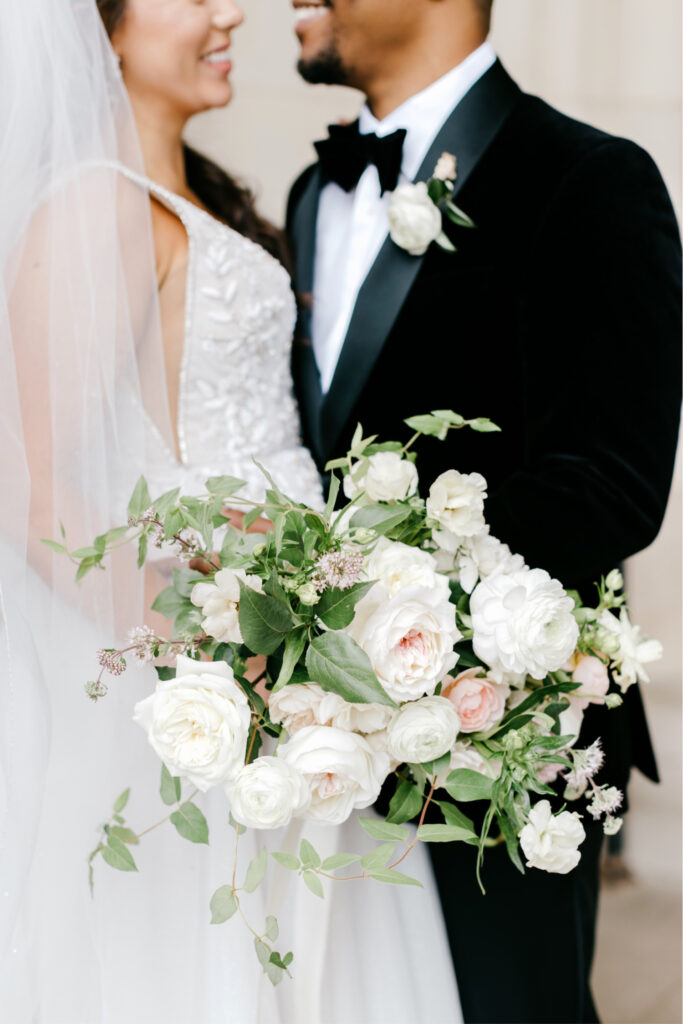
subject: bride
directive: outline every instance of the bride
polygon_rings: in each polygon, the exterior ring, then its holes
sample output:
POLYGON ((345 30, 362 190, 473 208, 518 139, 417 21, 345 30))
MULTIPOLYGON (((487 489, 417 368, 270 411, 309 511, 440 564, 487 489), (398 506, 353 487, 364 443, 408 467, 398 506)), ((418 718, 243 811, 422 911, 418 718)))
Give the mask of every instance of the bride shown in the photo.
MULTIPOLYGON (((296 313, 280 234, 257 214, 250 195, 219 168, 183 144, 182 131, 191 115, 231 101, 229 47, 243 16, 232 0, 5 0, 0 37, 0 222, 0 475, 6 495, 0 534, 0 1000, 6 1024, 378 1024, 382 1022, 456 1022, 462 1020, 440 909, 427 858, 417 846, 409 870, 424 881, 424 892, 361 884, 330 892, 323 903, 273 872, 270 886, 250 896, 254 918, 277 912, 284 938, 294 952, 293 979, 272 990, 239 923, 209 926, 208 899, 231 870, 234 841, 223 793, 209 794, 203 805, 212 832, 209 848, 184 842, 167 825, 150 831, 135 849, 138 873, 118 873, 97 862, 89 894, 87 859, 114 799, 130 784, 125 823, 140 834, 165 814, 154 784, 159 764, 131 720, 132 704, 155 685, 146 668, 115 681, 105 702, 92 706, 82 692, 99 648, 109 646, 143 619, 143 610, 174 566, 160 557, 144 582, 124 548, 104 573, 93 573, 77 586, 65 554, 125 519, 125 502, 141 472, 155 494, 176 486, 197 494, 208 475, 232 474, 247 480, 247 496, 257 502, 264 491, 254 458, 265 464, 294 499, 316 505, 323 499, 313 460, 301 444, 288 364, 296 313)), ((323 850, 359 848, 359 827, 352 822, 337 830, 306 827, 306 834, 323 850)), ((240 855, 243 869, 263 841, 247 832, 240 855)), ((289 833, 275 849, 297 842, 289 833)))

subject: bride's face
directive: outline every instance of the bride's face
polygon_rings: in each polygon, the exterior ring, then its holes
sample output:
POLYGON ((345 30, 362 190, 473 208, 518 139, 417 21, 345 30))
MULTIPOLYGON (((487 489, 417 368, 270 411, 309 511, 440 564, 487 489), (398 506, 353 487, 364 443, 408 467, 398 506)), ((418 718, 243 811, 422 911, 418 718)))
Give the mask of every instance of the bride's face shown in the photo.
POLYGON ((233 94, 229 79, 232 66, 228 54, 232 30, 243 22, 242 12, 232 0, 128 0, 123 18, 112 37, 112 44, 121 61, 125 84, 134 102, 150 105, 167 114, 189 117, 198 112, 228 104, 233 94))

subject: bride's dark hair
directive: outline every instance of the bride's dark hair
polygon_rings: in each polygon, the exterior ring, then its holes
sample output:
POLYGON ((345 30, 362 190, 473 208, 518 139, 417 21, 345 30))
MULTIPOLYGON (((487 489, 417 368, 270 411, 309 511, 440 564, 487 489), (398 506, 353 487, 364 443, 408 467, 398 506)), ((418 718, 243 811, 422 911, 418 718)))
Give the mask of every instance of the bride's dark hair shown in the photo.
MULTIPOLYGON (((190 188, 212 214, 245 237, 259 244, 287 266, 288 262, 284 234, 257 212, 254 197, 250 190, 233 178, 211 160, 184 144, 185 168, 190 188)), ((99 13, 110 39, 124 17, 127 0, 96 0, 99 13)))

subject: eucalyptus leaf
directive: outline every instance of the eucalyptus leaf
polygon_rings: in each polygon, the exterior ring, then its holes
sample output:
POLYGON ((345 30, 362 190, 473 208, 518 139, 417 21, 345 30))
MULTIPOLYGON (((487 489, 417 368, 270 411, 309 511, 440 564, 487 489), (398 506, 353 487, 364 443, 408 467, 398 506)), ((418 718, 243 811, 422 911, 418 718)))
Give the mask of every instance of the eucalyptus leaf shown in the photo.
POLYGON ((181 782, 180 778, 172 777, 165 764, 162 764, 161 776, 160 793, 163 802, 168 806, 173 805, 179 802, 181 798, 181 782))
POLYGON ((345 633, 332 631, 318 636, 311 643, 306 654, 306 667, 311 677, 326 691, 336 693, 349 703, 378 703, 396 708, 395 703, 382 688, 364 651, 345 633))
POLYGON ((113 809, 114 813, 118 814, 124 810, 128 802, 131 793, 130 786, 118 796, 113 805, 113 809))
POLYGON ((387 842, 377 847, 360 858, 360 865, 365 870, 370 870, 378 868, 384 868, 393 855, 395 848, 395 844, 391 842, 387 842))
POLYGON ((382 841, 404 842, 409 840, 410 836, 409 829, 399 824, 391 824, 385 821, 373 818, 359 818, 359 823, 364 830, 371 838, 382 841))
POLYGON ((194 843, 203 844, 209 844, 209 834, 208 825, 202 811, 193 803, 188 801, 182 804, 170 817, 171 822, 182 837, 194 843))
POLYGON ((109 835, 121 840, 125 845, 139 845, 139 841, 135 832, 129 828, 118 825, 112 825, 109 829, 109 835))
POLYGON ((312 893, 322 899, 324 895, 323 887, 320 879, 313 870, 307 870, 303 872, 303 878, 304 882, 312 893))
POLYGON ((116 836, 108 835, 107 845, 102 851, 102 857, 107 864, 116 870, 134 872, 138 870, 131 852, 128 846, 116 836))
POLYGON ((262 966, 265 966, 269 962, 270 952, 268 946, 258 937, 254 939, 254 945, 257 957, 262 966))
POLYGON ((422 883, 416 879, 392 869, 382 868, 377 868, 370 872, 372 878, 384 883, 399 885, 407 885, 419 887, 423 887, 422 883))
POLYGON ((269 980, 274 987, 280 984, 284 977, 284 973, 283 969, 269 962, 264 965, 264 970, 269 980))
POLYGON ((216 890, 210 902, 210 907, 212 915, 210 924, 220 924, 225 922, 231 918, 237 911, 239 906, 237 898, 230 885, 225 885, 216 890))
POLYGON ((354 863, 360 859, 360 855, 356 854, 335 854, 325 859, 321 865, 322 871, 330 872, 347 866, 354 863))
POLYGON ((308 840, 302 839, 300 844, 299 855, 302 864, 304 868, 319 868, 322 860, 316 850, 308 840))
POLYGON ((283 867, 289 870, 298 870, 301 865, 298 857, 290 853, 283 851, 275 851, 271 853, 271 855, 275 861, 283 867))
POLYGON ((268 939, 273 942, 277 941, 279 934, 279 928, 277 920, 274 916, 270 915, 266 918, 266 927, 265 934, 268 939))
POLYGON ((244 885, 245 892, 251 893, 255 891, 262 882, 266 872, 268 853, 265 847, 252 859, 248 867, 244 885))

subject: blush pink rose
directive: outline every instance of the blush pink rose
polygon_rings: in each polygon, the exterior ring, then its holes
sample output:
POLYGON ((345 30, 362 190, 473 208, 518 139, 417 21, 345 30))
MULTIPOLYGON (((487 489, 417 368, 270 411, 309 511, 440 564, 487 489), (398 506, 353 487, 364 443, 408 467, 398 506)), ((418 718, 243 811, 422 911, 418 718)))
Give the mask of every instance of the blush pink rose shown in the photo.
POLYGON ((503 718, 507 698, 511 694, 508 686, 496 683, 485 677, 478 677, 478 673, 482 671, 478 666, 467 670, 448 682, 441 692, 453 705, 461 721, 461 733, 471 733, 484 731, 496 725, 503 718))
POLYGON ((596 696, 592 699, 580 697, 581 691, 576 691, 577 695, 574 699, 581 705, 583 711, 590 703, 601 704, 600 698, 605 696, 608 692, 610 684, 609 675, 606 665, 597 657, 588 655, 580 655, 577 660, 576 665, 572 673, 572 681, 580 684, 585 692, 596 696))

